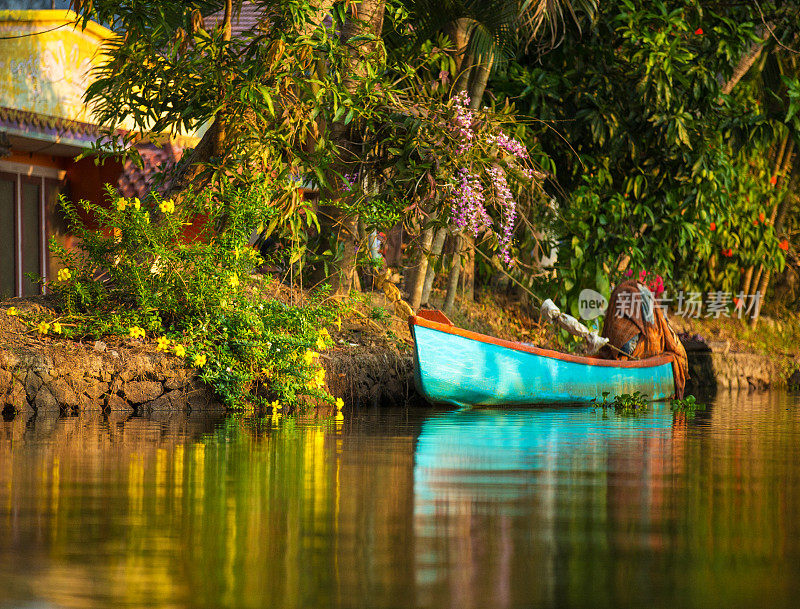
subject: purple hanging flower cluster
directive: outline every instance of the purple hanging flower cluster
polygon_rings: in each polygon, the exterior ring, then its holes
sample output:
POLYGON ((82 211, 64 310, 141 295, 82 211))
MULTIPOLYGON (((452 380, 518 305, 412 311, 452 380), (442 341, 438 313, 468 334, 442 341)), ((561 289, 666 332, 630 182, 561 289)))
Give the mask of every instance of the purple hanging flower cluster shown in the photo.
POLYGON ((343 186, 343 190, 348 191, 353 191, 353 186, 357 184, 358 180, 358 173, 346 173, 343 175, 344 181, 343 186))
POLYGON ((518 159, 523 160, 529 158, 528 152, 524 145, 514 138, 509 138, 505 133, 501 132, 497 135, 491 135, 486 139, 490 145, 495 145, 518 159))
POLYGON ((501 229, 497 236, 502 256, 504 261, 507 265, 511 263, 510 249, 513 230, 517 216, 516 203, 508 186, 505 173, 499 167, 493 166, 488 171, 491 176, 495 199, 501 211, 501 229))
POLYGON ((469 149, 472 145, 475 134, 473 129, 474 117, 474 113, 469 107, 470 98, 464 90, 456 96, 454 107, 455 111, 454 120, 456 138, 460 141, 457 151, 458 154, 461 154, 469 149))
POLYGON ((453 224, 460 229, 468 228, 475 236, 483 229, 491 225, 492 221, 485 209, 483 187, 478 177, 471 174, 465 169, 460 169, 458 180, 454 188, 451 211, 453 224))

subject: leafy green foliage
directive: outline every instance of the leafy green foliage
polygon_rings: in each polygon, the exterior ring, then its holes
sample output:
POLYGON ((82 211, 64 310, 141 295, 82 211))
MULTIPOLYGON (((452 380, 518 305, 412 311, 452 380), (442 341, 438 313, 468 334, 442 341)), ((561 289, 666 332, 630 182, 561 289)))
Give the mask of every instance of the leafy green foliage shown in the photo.
MULTIPOLYGON (((601 4, 597 22, 580 37, 574 31, 558 49, 535 61, 524 57, 510 64, 491 84, 494 91, 532 119, 524 132, 529 141, 535 138, 554 161, 554 190, 560 193, 559 209, 551 234, 560 247, 558 285, 566 287, 565 302, 574 302, 578 292, 601 276, 616 278, 617 269, 651 269, 684 289, 737 291, 743 267, 758 263, 769 269, 782 269, 786 256, 779 246, 782 236, 770 220, 770 210, 787 195, 788 180, 783 177, 775 185, 772 151, 786 132, 786 120, 794 120, 794 113, 771 111, 760 100, 761 92, 748 82, 737 86, 731 95, 722 95, 721 86, 738 61, 756 40, 760 19, 755 6, 705 6, 689 1, 638 2, 618 0, 601 4)), ((793 80, 787 75, 782 91, 776 88, 772 99, 792 99, 793 80)))
POLYGON ((691 417, 693 417, 697 411, 704 411, 707 407, 703 404, 697 403, 696 399, 692 394, 682 399, 674 399, 670 401, 670 405, 673 412, 686 414, 691 417))
POLYGON ((318 352, 332 345, 324 326, 333 322, 339 310, 324 301, 324 293, 304 307, 293 307, 262 295, 263 284, 249 280, 253 268, 263 261, 247 241, 253 229, 265 217, 258 204, 262 194, 236 191, 237 205, 225 209, 207 195, 179 205, 155 195, 145 200, 117 198, 109 187, 107 208, 82 201, 77 205, 61 200, 73 232, 80 240, 80 251, 67 251, 52 241, 51 250, 66 266, 48 286, 58 297, 61 308, 57 321, 62 335, 71 338, 123 336, 134 342, 156 340, 157 349, 185 359, 216 392, 221 401, 229 408, 284 403, 294 407, 307 398, 334 401, 324 388, 324 372, 318 363, 318 352), (188 224, 200 225, 198 238, 188 238, 185 230, 188 224), (222 234, 209 230, 224 215, 227 228, 222 234))
POLYGON ((596 398, 592 403, 597 407, 604 409, 613 408, 617 414, 628 416, 636 415, 647 409, 648 403, 646 396, 638 391, 636 391, 632 394, 620 394, 610 401, 608 398, 611 392, 602 392, 602 401, 598 402, 596 398))

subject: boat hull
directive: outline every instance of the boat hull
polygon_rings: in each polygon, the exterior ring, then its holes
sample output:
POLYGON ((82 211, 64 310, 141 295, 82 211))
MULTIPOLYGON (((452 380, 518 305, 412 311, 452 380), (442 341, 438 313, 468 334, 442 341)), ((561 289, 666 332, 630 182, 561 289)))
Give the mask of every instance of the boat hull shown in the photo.
POLYGON ((601 399, 604 392, 609 392, 609 398, 638 391, 651 400, 667 399, 675 393, 672 359, 667 355, 636 362, 621 362, 574 356, 541 349, 520 343, 499 340, 414 316, 410 322, 415 344, 415 379, 418 391, 430 402, 463 405, 484 405, 491 406, 557 403, 578 403, 601 399))

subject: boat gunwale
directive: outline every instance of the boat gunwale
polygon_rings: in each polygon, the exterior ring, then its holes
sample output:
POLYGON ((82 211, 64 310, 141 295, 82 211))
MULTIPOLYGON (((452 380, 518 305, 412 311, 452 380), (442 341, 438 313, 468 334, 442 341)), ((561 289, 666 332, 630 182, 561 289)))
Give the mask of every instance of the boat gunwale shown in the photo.
POLYGON ((574 355, 498 338, 463 329, 453 325, 441 323, 415 315, 409 317, 409 325, 413 327, 415 325, 477 341, 531 354, 546 358, 592 366, 619 368, 651 368, 674 363, 674 357, 669 354, 663 354, 640 360, 625 361, 615 360, 607 360, 598 358, 574 355))

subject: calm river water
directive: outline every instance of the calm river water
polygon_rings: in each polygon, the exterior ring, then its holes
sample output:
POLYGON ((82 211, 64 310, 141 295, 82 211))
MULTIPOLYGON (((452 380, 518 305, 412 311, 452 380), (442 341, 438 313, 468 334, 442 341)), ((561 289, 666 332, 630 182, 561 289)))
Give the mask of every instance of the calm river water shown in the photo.
POLYGON ((625 417, 584 407, 460 411, 419 409, 361 412, 343 421, 286 419, 275 427, 269 419, 176 417, 163 421, 95 416, 49 419, 20 417, 0 423, 0 608, 187 607, 399 607, 473 608, 540 607, 797 607, 800 602, 800 398, 775 393, 719 397, 693 418, 674 415, 666 406, 654 406, 643 416, 625 417))

